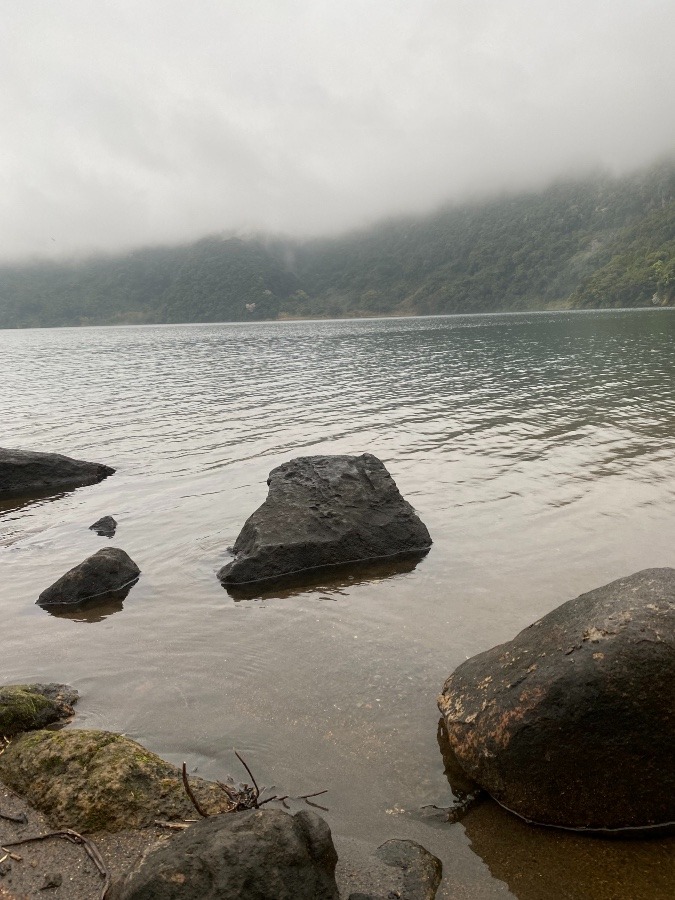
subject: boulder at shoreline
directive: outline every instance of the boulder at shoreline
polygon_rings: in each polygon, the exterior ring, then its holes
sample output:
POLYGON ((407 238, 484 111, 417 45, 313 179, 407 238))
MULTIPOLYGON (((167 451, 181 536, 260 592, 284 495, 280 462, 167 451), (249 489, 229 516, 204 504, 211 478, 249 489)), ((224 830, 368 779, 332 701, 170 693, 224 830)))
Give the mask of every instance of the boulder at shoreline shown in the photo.
POLYGON ((67 685, 54 683, 38 684, 17 684, 0 686, 0 735, 9 738, 21 732, 36 729, 42 729, 51 723, 68 721, 74 714, 73 705, 78 699, 78 692, 67 685))
POLYGON ((0 499, 48 494, 96 483, 113 474, 116 470, 106 465, 78 460, 60 454, 0 448, 0 499))
POLYGON ((447 725, 449 743, 462 767, 500 803, 530 821, 571 828, 618 829, 657 826, 675 821, 675 770, 672 763, 675 734, 675 568, 647 569, 572 599, 533 624, 509 641, 462 663, 446 682, 438 703, 447 725))
POLYGON ((247 520, 234 545, 235 558, 218 572, 218 577, 225 586, 268 581, 328 567, 427 552, 432 542, 429 533, 410 504, 403 499, 395 483, 381 461, 369 453, 358 456, 317 456, 296 458, 272 470, 268 479, 268 498, 247 520))
POLYGON ((293 815, 277 809, 260 809, 203 819, 141 860, 136 869, 115 885, 109 895, 112 900, 178 900, 184 896, 206 900, 338 900, 335 872, 337 857, 328 825, 315 813, 304 810, 293 815))
POLYGON ((52 605, 75 605, 98 598, 102 599, 131 585, 140 577, 140 569, 122 549, 108 547, 100 550, 67 572, 52 585, 41 593, 36 603, 44 607, 52 605))
MULTIPOLYGON (((41 730, 22 734, 12 740, 0 756, 0 779, 35 808, 46 815, 55 828, 73 828, 78 831, 115 831, 151 826, 156 819, 195 819, 195 809, 185 791, 180 770, 139 744, 120 734, 99 730, 67 729, 59 731, 41 730)), ((196 777, 190 777, 190 786, 202 808, 210 815, 226 811, 230 805, 228 797, 218 785, 196 777)))

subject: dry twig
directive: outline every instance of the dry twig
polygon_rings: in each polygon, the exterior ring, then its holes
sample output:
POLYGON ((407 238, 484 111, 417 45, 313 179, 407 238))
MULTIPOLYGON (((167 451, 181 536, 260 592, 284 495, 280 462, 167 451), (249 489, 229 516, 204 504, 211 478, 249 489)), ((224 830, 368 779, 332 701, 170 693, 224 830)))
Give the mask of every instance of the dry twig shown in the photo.
MULTIPOLYGON (((311 802, 310 798, 317 797, 327 793, 327 789, 294 797, 287 795, 280 796, 276 795, 260 800, 261 793, 267 788, 260 788, 251 769, 238 751, 234 749, 235 754, 246 770, 253 784, 241 783, 235 787, 234 783, 229 784, 219 781, 215 782, 227 796, 229 803, 226 813, 254 809, 258 809, 264 805, 273 801, 282 803, 285 809, 290 808, 286 802, 287 799, 303 800, 309 805, 327 811, 327 808, 311 802)), ((185 789, 190 799, 200 816, 207 818, 208 814, 201 809, 190 787, 187 776, 186 762, 183 762, 182 776, 185 789)), ((229 775, 227 780, 232 781, 229 775)), ((158 826, 164 823, 157 822, 158 826)))
POLYGON ((19 816, 16 816, 12 814, 0 812, 0 819, 2 819, 19 824, 27 824, 27 819, 24 813, 19 816))
POLYGON ((101 895, 101 900, 105 900, 111 883, 111 878, 106 866, 96 845, 89 839, 71 829, 64 829, 66 830, 50 832, 46 834, 24 838, 13 842, 9 842, 5 845, 8 847, 18 846, 27 843, 42 841, 54 837, 61 838, 82 846, 94 863, 99 873, 104 880, 101 895))
POLYGON ((199 815, 204 818, 208 818, 208 814, 200 806, 189 784, 186 763, 184 760, 182 767, 182 779, 187 794, 199 815))

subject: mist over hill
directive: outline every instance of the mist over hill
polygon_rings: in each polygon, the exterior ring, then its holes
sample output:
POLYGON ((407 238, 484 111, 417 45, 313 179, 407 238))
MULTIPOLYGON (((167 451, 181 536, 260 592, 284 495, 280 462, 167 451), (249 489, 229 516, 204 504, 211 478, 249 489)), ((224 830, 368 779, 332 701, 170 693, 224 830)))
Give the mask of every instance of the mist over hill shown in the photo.
POLYGON ((269 320, 298 317, 326 317, 441 314, 560 308, 589 308, 675 305, 675 160, 669 159, 620 179, 604 175, 557 182, 547 189, 443 208, 425 217, 404 217, 340 237, 303 241, 274 237, 207 237, 187 245, 139 249, 129 253, 70 262, 34 262, 0 266, 0 328, 113 324, 269 320))

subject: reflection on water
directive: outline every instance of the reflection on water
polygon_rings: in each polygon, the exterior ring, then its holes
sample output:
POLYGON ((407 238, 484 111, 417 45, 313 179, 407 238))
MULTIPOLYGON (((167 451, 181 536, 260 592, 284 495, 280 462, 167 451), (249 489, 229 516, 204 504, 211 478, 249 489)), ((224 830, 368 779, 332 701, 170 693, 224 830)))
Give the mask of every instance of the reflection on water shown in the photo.
POLYGON ((427 805, 451 803, 436 740, 436 697, 449 673, 467 657, 501 642, 566 600, 641 568, 674 565, 672 530, 675 500, 675 314, 668 310, 630 312, 538 314, 399 320, 64 329, 0 332, 0 416, 3 446, 52 451, 108 463, 118 471, 109 479, 58 498, 0 510, 2 681, 68 681, 81 691, 75 724, 121 730, 177 763, 185 759, 204 776, 222 778, 238 764, 230 749, 235 744, 267 781, 293 793, 328 788, 332 832, 376 844, 394 836, 418 840, 444 861, 443 898, 532 897, 539 883, 546 897, 576 897, 574 866, 582 885, 595 867, 594 896, 654 900, 665 880, 667 840, 618 842, 537 831, 485 801, 454 825, 412 813, 427 805), (268 471, 295 455, 366 452, 380 457, 435 538, 429 554, 406 571, 368 573, 305 585, 301 591, 272 590, 255 602, 234 602, 215 577, 246 518, 265 498, 268 471), (144 571, 121 615, 91 609, 98 622, 45 615, 33 601, 69 568, 108 543, 88 526, 108 513, 120 522, 121 545, 144 571))
POLYGON ((428 553, 427 549, 423 553, 417 552, 381 560, 339 565, 287 576, 269 581, 238 585, 234 584, 222 584, 234 601, 253 599, 268 600, 275 599, 287 599, 307 591, 319 592, 322 596, 318 599, 334 599, 345 590, 361 584, 371 583, 414 571, 420 561, 428 553))
POLYGON ((636 831, 612 836, 577 832, 529 824, 496 803, 465 774, 450 747, 443 719, 440 719, 437 736, 445 773, 457 803, 446 813, 436 814, 451 823, 461 821, 475 853, 487 864, 493 876, 507 884, 512 894, 521 900, 549 900, 556 897, 571 900, 615 900, 619 898, 648 897, 658 900, 672 898, 675 881, 675 835, 659 835, 655 838, 636 831))
POLYGON ((97 623, 122 610, 124 602, 129 593, 138 580, 138 578, 117 590, 103 593, 76 604, 59 604, 51 603, 40 606, 43 610, 53 616, 77 622, 97 623))
POLYGON ((489 800, 470 810, 462 821, 472 849, 487 865, 494 877, 506 883, 513 895, 521 900, 550 900, 555 897, 570 900, 613 900, 644 897, 653 900, 671 900, 675 883, 675 836, 656 839, 605 838, 574 833, 527 824, 489 800))

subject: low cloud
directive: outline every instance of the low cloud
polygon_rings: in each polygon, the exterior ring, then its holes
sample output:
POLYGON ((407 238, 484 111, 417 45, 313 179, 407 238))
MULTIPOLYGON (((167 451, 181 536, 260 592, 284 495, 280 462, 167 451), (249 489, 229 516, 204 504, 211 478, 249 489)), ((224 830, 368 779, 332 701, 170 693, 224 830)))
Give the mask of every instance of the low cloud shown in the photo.
POLYGON ((192 239, 209 232, 263 230, 305 235, 332 233, 402 212, 417 212, 474 194, 539 185, 554 177, 600 166, 618 172, 639 166, 675 148, 672 86, 675 82, 675 7, 670 0, 591 0, 545 4, 537 0, 275 0, 244 4, 220 0, 93 3, 88 0, 24 0, 5 9, 0 49, 2 139, 0 173, 4 215, 0 219, 0 254, 6 259, 35 255, 54 256, 192 239))

